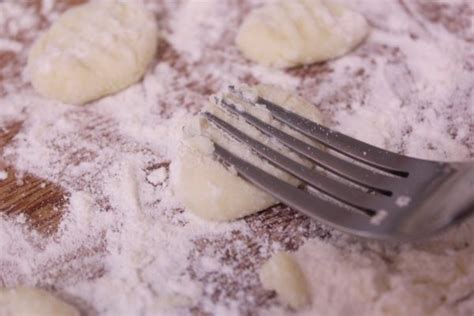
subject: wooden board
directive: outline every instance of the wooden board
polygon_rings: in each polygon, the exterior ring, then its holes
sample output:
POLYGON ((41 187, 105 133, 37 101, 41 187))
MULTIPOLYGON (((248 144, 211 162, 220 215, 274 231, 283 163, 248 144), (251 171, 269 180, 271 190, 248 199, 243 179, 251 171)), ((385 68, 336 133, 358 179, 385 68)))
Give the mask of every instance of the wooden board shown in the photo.
MULTIPOLYGON (((4 181, 0 181, 0 213, 10 216, 23 214, 31 228, 38 230, 41 234, 50 234, 56 230, 61 218, 61 215, 67 202, 68 196, 61 187, 44 179, 39 178, 27 173, 25 174, 17 171, 14 166, 8 165, 1 160, 3 149, 8 143, 12 141, 16 134, 21 130, 22 122, 17 121, 15 122, 9 122, 4 126, 0 127, 0 170, 6 170, 8 174, 8 178, 4 181)), ((0 98, 6 93, 3 83, 7 82, 17 86, 22 84, 20 78, 25 64, 25 60, 9 51, 0 51, 0 71, 0 91, 0 98)), ((38 0, 29 1, 28 7, 35 11, 40 21, 40 26, 45 27, 49 24, 41 12, 42 1, 38 0)), ((85 0, 65 0, 54 3, 61 12, 69 7, 75 5, 85 2, 85 0)), ((26 34, 20 33, 13 40, 26 43, 31 43, 32 39, 26 34)), ((0 29, 0 34, 8 34, 9 31, 0 29)))
MULTIPOLYGON (((284 249, 295 250, 308 238, 316 238, 323 239, 331 237, 331 231, 302 215, 281 205, 248 217, 244 219, 251 233, 247 235, 235 230, 228 236, 205 237, 194 240, 196 247, 189 256, 190 265, 189 269, 191 278, 205 284, 213 285, 214 291, 207 294, 215 302, 228 298, 240 297, 242 292, 248 294, 242 300, 242 315, 256 315, 259 308, 278 304, 274 293, 264 290, 258 282, 257 269, 268 256, 267 246, 275 242, 284 249), (218 271, 208 272, 193 269, 199 264, 201 254, 209 252, 216 253, 225 264, 230 264, 235 267, 233 276, 218 271), (260 242, 265 239, 265 246, 260 242)), ((56 184, 28 173, 23 174, 13 166, 1 161, 3 148, 15 141, 15 136, 22 131, 23 121, 10 121, 0 127, 0 170, 8 171, 8 178, 0 183, 0 214, 12 217, 24 215, 26 221, 31 228, 46 236, 52 236, 57 229, 68 203, 68 192, 56 184)), ((99 136, 104 138, 100 146, 111 146, 118 142, 114 122, 109 122, 107 118, 95 116, 91 117, 84 113, 76 118, 81 122, 81 129, 84 133, 84 139, 91 138, 95 140, 99 136)), ((0 52, 0 99, 5 94, 4 81, 16 87, 24 85, 21 74, 26 62, 24 58, 9 52, 0 52)), ((346 101, 351 97, 351 93, 359 95, 364 93, 364 84, 370 77, 370 67, 366 68, 354 69, 354 73, 346 74, 353 78, 344 93, 331 96, 326 100, 328 108, 346 101)), ((330 65, 325 63, 289 70, 289 74, 313 82, 307 85, 306 92, 314 90, 314 86, 325 80, 333 70, 330 65)), ((178 71, 185 78, 194 69, 184 62, 171 46, 162 41, 158 58, 178 71)), ((374 44, 364 48, 359 53, 364 59, 373 54, 383 55, 390 63, 404 65, 397 48, 374 44)), ((79 275, 83 278, 100 277, 103 272, 102 267, 98 265, 93 267, 88 272, 72 270, 65 273, 63 268, 52 269, 50 280, 59 281, 79 275)), ((191 93, 207 96, 214 92, 203 80, 187 87, 191 93)), ((48 27, 49 22, 41 13, 41 0, 33 1, 27 3, 37 12, 42 28, 48 27)), ((62 11, 72 5, 83 1, 71 0, 55 1, 55 10, 62 11)), ((102 251, 100 240, 92 248, 82 249, 81 257, 102 251)), ((35 37, 19 33, 17 40, 23 43, 30 43, 35 37)), ((79 256, 75 254, 68 254, 65 263, 72 262, 79 256)), ((258 81, 250 75, 241 80, 250 84, 258 81)), ((192 309, 193 314, 199 314, 200 310, 198 305, 192 309)), ((51 284, 52 282, 37 286, 48 286, 57 291, 51 284)), ((186 106, 187 100, 179 100, 182 106, 186 106)), ((245 2, 235 1, 234 4, 245 5, 245 2)), ((73 156, 70 160, 87 158, 73 156)), ((431 12, 434 20, 436 11, 425 10, 431 12)), ((162 116, 167 117, 169 112, 163 112, 162 116)), ((0 287, 3 282, 0 276, 0 287)), ((72 157, 75 152, 69 152, 72 157)), ((158 167, 153 165, 150 169, 158 167)))
MULTIPOLYGON (((227 236, 200 237, 193 241, 196 246, 189 255, 189 273, 191 278, 202 284, 210 284, 215 290, 207 294, 214 303, 227 298, 237 298, 245 291, 247 301, 242 307, 242 315, 253 315, 259 307, 277 304, 275 293, 264 290, 258 282, 257 269, 267 257, 268 251, 261 250, 275 242, 287 249, 297 249, 307 237, 327 238, 331 235, 327 230, 317 225, 307 217, 284 206, 279 206, 245 218, 252 236, 236 231, 227 236), (197 269, 202 253, 216 252, 224 263, 235 267, 235 275, 229 275, 221 271, 208 272, 197 269), (263 245, 258 240, 267 240, 269 244, 263 245)), ((16 135, 29 127, 21 121, 13 121, 0 125, 0 170, 8 171, 8 178, 0 183, 0 213, 10 217, 24 215, 26 222, 30 228, 45 236, 54 236, 61 222, 62 215, 68 206, 69 193, 57 184, 28 173, 23 174, 13 165, 1 162, 3 149, 14 143, 16 135)), ((63 258, 51 264, 47 282, 36 282, 35 286, 43 287, 63 296, 59 284, 68 283, 70 279, 99 278, 105 271, 101 264, 92 265, 73 264, 81 258, 93 257, 105 249, 98 238, 97 243, 83 248, 79 247, 74 253, 66 253, 63 258)), ((117 138, 115 122, 111 121, 106 117, 90 115, 84 107, 84 113, 79 114, 77 120, 81 125, 81 138, 93 141, 100 140, 102 146, 120 146, 121 140, 117 138)), ((1 82, 26 90, 31 89, 20 77, 26 63, 25 56, 0 52, 0 99, 7 92, 1 82)), ((190 70, 173 48, 164 41, 162 41, 157 59, 167 63, 185 75, 190 70)), ((198 82, 188 87, 191 92, 207 97, 214 91, 205 84, 198 82)), ((40 0, 30 4, 42 22, 41 27, 45 28, 49 25, 41 14, 40 0)), ((57 1, 55 9, 62 11, 77 1, 57 1)), ((83 302, 75 302, 76 306, 84 310, 86 315, 94 315, 94 311, 83 302)), ((35 38, 21 35, 14 40, 30 44, 35 38)), ((194 306, 190 309, 194 315, 208 315, 201 310, 202 306, 194 306)), ((130 149, 134 144, 125 143, 123 150, 150 150, 146 148, 130 149)), ((0 276, 0 287, 7 283, 4 275, 16 273, 10 271, 0 276)), ((86 158, 74 156, 75 150, 71 154, 71 163, 86 158)), ((166 108, 161 115, 166 118, 170 109, 166 108)), ((252 78, 246 78, 248 84, 256 81, 252 78)), ((162 165, 150 165, 149 168, 153 169, 162 165)), ((82 184, 76 184, 79 191, 82 184)), ((108 205, 100 205, 106 209, 108 205)))
MULTIPOLYGON (((32 175, 19 172, 12 166, 1 163, 0 168, 8 173, 7 179, 0 182, 0 213, 10 216, 16 216, 23 214, 31 227, 44 234, 52 233, 58 226, 64 206, 67 201, 67 195, 58 185, 32 175)), ((0 131, 0 154, 4 147, 11 141, 21 128, 22 122, 13 122, 4 129, 0 131)))

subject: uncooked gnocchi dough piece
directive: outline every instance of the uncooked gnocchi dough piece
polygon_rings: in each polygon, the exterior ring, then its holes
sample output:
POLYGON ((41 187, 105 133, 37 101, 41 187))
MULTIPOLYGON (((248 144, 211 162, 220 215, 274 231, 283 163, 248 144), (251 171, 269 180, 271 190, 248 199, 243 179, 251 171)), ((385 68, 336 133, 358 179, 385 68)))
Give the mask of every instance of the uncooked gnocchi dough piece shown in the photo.
POLYGON ((78 310, 72 306, 62 301, 46 291, 41 289, 20 287, 7 289, 5 288, 0 288, 0 315, 5 316, 79 316, 80 314, 78 310))
POLYGON ((297 263, 290 254, 283 252, 278 252, 273 255, 261 268, 259 275, 261 283, 265 289, 276 291, 281 301, 295 309, 300 308, 308 304, 310 300, 308 285, 303 273, 297 263))
POLYGON ((153 15, 140 6, 133 2, 126 2, 115 0, 95 1, 75 7, 65 12, 35 43, 30 51, 28 61, 28 72, 34 88, 41 95, 67 103, 80 104, 120 91, 138 80, 142 77, 156 52, 158 38, 157 27, 153 15))
MULTIPOLYGON (((224 132, 216 130, 199 117, 195 117, 185 126, 185 135, 179 150, 178 156, 171 165, 171 181, 175 194, 184 205, 186 209, 205 219, 222 221, 236 219, 259 211, 278 203, 275 199, 241 178, 231 169, 225 167, 214 159, 211 139, 239 156, 279 178, 293 184, 299 183, 296 179, 253 154, 250 149, 230 139, 224 132)), ((252 94, 261 96, 314 121, 322 123, 322 115, 313 105, 300 98, 273 86, 261 85, 247 90, 252 94)), ((211 102, 204 110, 210 112, 235 126, 252 137, 302 163, 309 164, 295 154, 288 151, 283 145, 279 145, 242 120, 233 117, 225 112, 215 103, 211 102)), ((290 129, 282 127, 277 121, 272 119, 270 114, 265 108, 240 104, 257 117, 290 133, 296 133, 290 129)))
POLYGON ((363 16, 342 6, 326 0, 280 0, 251 11, 242 24, 238 32, 236 43, 244 56, 256 62, 269 66, 283 68, 323 61, 344 55, 360 43, 366 36, 369 29, 368 24, 363 16))

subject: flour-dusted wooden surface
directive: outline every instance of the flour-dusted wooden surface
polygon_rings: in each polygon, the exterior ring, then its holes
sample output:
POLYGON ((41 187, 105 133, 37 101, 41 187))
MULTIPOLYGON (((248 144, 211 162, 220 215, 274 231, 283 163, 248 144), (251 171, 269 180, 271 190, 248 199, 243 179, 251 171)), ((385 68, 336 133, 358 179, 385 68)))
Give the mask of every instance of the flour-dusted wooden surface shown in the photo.
MULTIPOLYGON (((0 160, 0 167, 4 167, 8 174, 8 178, 0 183, 0 211, 8 215, 15 215, 24 214, 32 228, 36 229, 46 234, 53 232, 61 218, 62 209, 67 202, 68 194, 59 186, 47 180, 15 169, 15 166, 9 165, 0 160)), ((24 54, 17 54, 7 51, 0 51, 0 96, 6 94, 5 86, 10 84, 16 87, 23 87, 26 83, 20 79, 26 63, 24 54)), ((185 72, 190 71, 189 66, 185 67, 182 60, 168 43, 161 42, 157 60, 167 61, 175 67, 185 72)), ((4 146, 8 145, 22 128, 22 121, 10 121, 0 131, 0 154, 4 146)), ((49 26, 41 11, 42 2, 39 0, 28 2, 24 9, 35 11, 40 21, 39 25, 42 30, 49 26)), ((55 9, 60 12, 74 6, 88 1, 84 0, 64 0, 55 2, 55 9)), ((190 86, 191 91, 195 90, 202 95, 204 99, 215 91, 205 88, 205 81, 202 86, 190 86)), ((16 36, 12 36, 11 39, 29 44, 37 37, 20 33, 16 36)), ((90 125, 86 125, 84 129, 90 129, 92 133, 101 133, 102 129, 97 127, 93 121, 90 125)), ((250 77, 244 80, 248 83, 257 83, 255 79, 250 77)), ((268 220, 272 223, 279 222, 271 216, 268 220)), ((0 30, 4 35, 8 35, 8 29, 0 30)), ((168 113, 174 109, 165 109, 168 113)), ((111 132, 104 128, 106 133, 111 132)), ((28 83, 26 88, 30 88, 28 83)))
MULTIPOLYGON (((55 231, 60 220, 64 205, 67 200, 67 194, 57 185, 48 181, 23 172, 18 172, 13 165, 6 165, 0 156, 0 168, 4 167, 8 173, 8 178, 0 183, 0 212, 9 216, 24 214, 30 227, 44 234, 49 234, 55 231)), ((6 93, 5 86, 9 83, 19 85, 19 78, 25 66, 24 56, 8 51, 0 51, 0 97, 6 93)), ((4 148, 16 135, 21 129, 22 121, 12 121, 0 129, 0 154, 4 148)), ((34 38, 25 34, 19 33, 12 37, 7 27, 14 21, 3 21, 0 31, 1 36, 5 36, 13 40, 31 44, 34 38)), ((47 23, 41 13, 41 0, 29 2, 28 9, 36 11, 42 27, 46 27, 47 23)), ((69 0, 59 2, 59 7, 63 10, 68 7, 85 2, 78 0, 69 0)))
MULTIPOLYGON (((242 305, 241 309, 244 314, 255 314, 260 307, 278 304, 275 293, 261 289, 257 274, 259 266, 269 255, 268 248, 273 243, 278 243, 288 250, 296 250, 306 238, 328 238, 331 233, 308 218, 284 206, 279 206, 244 219, 255 236, 250 238, 247 233, 236 231, 229 235, 199 238, 194 241, 196 248, 189 253, 189 274, 195 280, 204 284, 217 285, 207 294, 216 302, 226 299, 237 299, 244 296, 251 298, 250 304, 242 305), (228 275, 219 271, 205 272, 193 267, 199 265, 203 253, 214 253, 235 270, 235 274, 228 275)), ((63 215, 69 204, 69 192, 56 183, 36 175, 17 170, 13 163, 2 163, 0 167, 8 172, 7 180, 0 181, 0 213, 13 218, 22 215, 26 229, 35 231, 48 238, 55 236, 63 215)), ((43 271, 38 273, 48 275, 49 281, 36 283, 39 286, 44 287, 64 296, 58 289, 61 284, 67 284, 71 279, 98 278, 103 275, 103 267, 85 265, 71 268, 83 256, 96 256, 80 249, 74 253, 65 253, 65 258, 47 265, 51 272, 43 271)), ((150 151, 140 147, 129 149, 134 144, 129 144, 117 135, 113 120, 92 113, 84 106, 74 111, 83 126, 80 132, 79 138, 104 143, 99 146, 123 146, 124 150, 139 151, 150 151)), ((19 90, 32 88, 21 79, 26 61, 25 55, 0 52, 0 94, 7 94, 5 86, 10 85, 19 90)), ((167 42, 161 42, 156 60, 168 63, 184 74, 193 70, 167 42)), ((15 136, 22 131, 24 121, 9 121, 0 131, 0 148, 2 149, 15 141, 15 136)), ((187 93, 198 95, 202 101, 215 91, 204 81, 199 80, 190 84, 187 93)), ((72 155, 69 164, 76 164, 89 158, 80 156, 80 148, 57 148, 66 155, 72 155)), ((41 1, 34 1, 24 7, 35 11, 40 20, 39 25, 42 30, 49 25, 41 11, 41 1)), ((87 303, 65 296, 87 315, 96 313, 95 309, 87 303)), ((85 1, 57 1, 54 8, 59 12, 85 1)), ((6 267, 0 274, 0 286, 10 284, 13 274, 6 267)), ((158 160, 148 166, 146 172, 150 172, 160 167, 168 168, 169 162, 158 160)), ((20 34, 13 39, 29 44, 37 37, 30 34, 20 34)), ((194 315, 212 315, 204 311, 200 305, 190 307, 190 312, 194 315)), ((100 240, 92 246, 86 245, 96 254, 104 251, 100 240)), ((166 118, 176 109, 165 107, 160 114, 166 118)), ((79 189, 90 184, 77 182, 72 185, 79 189)), ((257 82, 256 78, 249 77, 245 80, 248 84, 257 82)), ((103 208, 108 209, 107 201, 100 201, 103 208)), ((62 180, 69 181, 61 176, 62 180)))
MULTIPOLYGON (((59 186, 29 174, 17 173, 14 166, 8 165, 9 180, 0 183, 0 211, 10 214, 17 214, 23 212, 31 219, 31 224, 44 232, 55 228, 60 219, 61 209, 68 196, 59 186)), ((446 5, 429 4, 422 1, 416 6, 429 21, 443 26, 457 36, 465 37, 466 42, 474 43, 474 39, 467 31, 472 24, 473 7, 467 3, 450 8, 446 5)), ((24 84, 20 79, 25 63, 25 56, 20 56, 8 51, 0 51, 0 96, 5 93, 5 84, 20 86, 24 84)), ((324 74, 332 71, 324 64, 289 71, 292 73, 303 78, 309 77, 317 78, 324 78, 324 74)), ((12 121, 0 131, 0 149, 8 144, 21 129, 23 123, 12 121)), ((176 67, 185 67, 167 43, 161 43, 162 50, 158 57, 167 60, 176 67)), ((39 19, 41 28, 46 28, 48 24, 41 12, 41 0, 28 1, 27 9, 36 11, 39 19)), ((72 6, 84 3, 86 0, 64 0, 55 2, 55 8, 60 12, 72 6)), ((19 33, 10 39, 31 44, 35 37, 19 33)), ((197 90, 205 95, 213 93, 212 89, 197 86, 197 90)), ((403 0, 398 2, 409 15, 415 16, 411 9, 407 7, 403 0)), ((365 73, 362 68, 355 76, 363 78, 365 73)), ((466 60, 466 67, 474 67, 471 60, 466 60)), ((387 47, 374 48, 379 54, 383 50, 388 49, 387 47)), ((258 82, 253 78, 244 78, 249 83, 258 82)), ((9 36, 8 31, 5 27, 0 33, 9 36)), ((337 96, 334 101, 343 96, 337 96)), ((362 52, 363 54, 367 54, 366 50, 362 52)), ((467 103, 470 98, 465 98, 467 103)), ((4 164, 0 161, 0 167, 4 164)), ((396 53, 392 56, 396 58, 396 53)))
MULTIPOLYGON (((14 166, 3 164, 0 167, 7 172, 7 179, 0 181, 0 212, 8 216, 14 216, 22 214, 26 217, 28 225, 32 228, 37 230, 43 234, 49 234, 55 231, 60 220, 64 205, 67 201, 67 193, 57 185, 47 180, 42 179, 26 173, 17 171, 14 166)), ((8 144, 21 128, 21 122, 15 122, 6 126, 0 133, 0 154, 2 147, 8 144)))
MULTIPOLYGON (((281 73, 269 73, 244 61, 233 46, 234 29, 251 7, 258 5, 259 1, 228 0, 212 2, 226 17, 225 30, 214 33, 216 26, 198 12, 191 12, 187 15, 205 24, 202 32, 220 40, 207 42, 207 36, 196 39, 185 35, 194 31, 171 24, 182 14, 179 1, 150 1, 164 32, 174 30, 176 34, 161 42, 159 51, 146 81, 131 89, 141 89, 152 101, 144 113, 151 121, 143 120, 142 124, 159 125, 182 108, 196 112, 209 96, 227 84, 226 80, 250 83, 276 81, 289 86, 317 105, 329 118, 329 122, 348 133, 401 153, 414 153, 442 159, 474 157, 474 124, 468 110, 472 109, 473 89, 470 79, 453 76, 452 81, 460 86, 445 105, 436 104, 438 90, 424 91, 424 76, 417 77, 417 72, 428 73, 423 57, 408 49, 406 43, 416 45, 423 41, 442 41, 441 34, 450 40, 473 45, 472 22, 473 10, 469 1, 457 1, 451 6, 444 2, 420 1, 391 1, 385 13, 366 5, 365 12, 374 31, 379 37, 365 43, 354 52, 338 61, 297 68, 281 73), (205 52, 196 61, 185 56, 195 46, 205 52), (387 11, 403 17, 403 25, 385 17, 387 11), (428 122, 438 122, 437 117, 446 118, 441 125, 433 127, 428 122), (430 128, 440 129, 438 136, 430 138, 430 128), (150 86, 161 86, 160 96, 150 86), (371 133, 365 126, 376 129, 378 133, 371 133), (395 106, 387 101, 400 100, 395 106), (383 90, 386 94, 380 95, 374 90, 383 90), (398 42, 401 37, 407 42, 398 42)), ((170 161, 152 146, 140 142, 132 132, 125 133, 122 125, 130 123, 102 105, 94 103, 83 107, 52 106, 37 96, 36 101, 48 111, 43 116, 51 121, 41 123, 41 110, 38 105, 16 103, 25 111, 5 118, 0 103, 0 170, 6 169, 9 178, 0 182, 0 213, 12 219, 19 218, 25 221, 23 226, 46 237, 40 248, 62 237, 58 232, 70 207, 71 192, 86 191, 93 197, 102 212, 122 216, 128 212, 118 212, 104 183, 108 178, 102 173, 128 153, 132 162, 143 156, 150 158, 138 170, 147 176, 161 167, 168 171, 170 161), (37 126, 52 132, 39 136, 40 148, 46 147, 50 156, 44 156, 45 163, 37 163, 34 158, 25 157, 37 126), (58 129, 55 123, 60 119, 74 127, 71 131, 58 129), (77 174, 71 171, 80 164, 88 165, 77 174), (51 113, 65 113, 52 118, 51 113)), ((258 268, 275 249, 295 250, 308 240, 315 239, 332 242, 336 233, 282 205, 242 219, 241 223, 246 229, 235 229, 222 234, 199 236, 193 239, 193 247, 185 259, 187 265, 184 274, 204 287, 202 299, 215 304, 233 304, 240 315, 259 315, 266 307, 275 307, 284 313, 293 313, 280 305, 273 292, 264 290, 258 280, 258 268), (202 267, 202 257, 214 258, 217 266, 202 267)), ((76 237, 79 245, 59 251, 46 260, 35 262, 32 269, 25 272, 15 267, 15 263, 21 263, 21 256, 15 261, 0 254, 0 286, 23 284, 44 287, 71 301, 88 315, 96 315, 99 307, 107 306, 87 290, 87 285, 106 276, 111 263, 102 259, 109 251, 104 235, 121 230, 114 226, 105 231, 91 229, 76 237), (77 283, 84 287, 77 291, 77 283)), ((27 31, 15 32, 14 21, 0 20, 0 36, 25 44, 20 51, 0 50, 0 99, 11 101, 13 95, 32 95, 31 87, 22 76, 26 60, 26 50, 40 32, 48 27, 55 15, 82 1, 28 1, 20 4, 24 11, 31 10, 37 19, 27 31), (45 17, 44 6, 47 2, 54 5, 45 17)), ((145 206, 164 221, 180 228, 182 209, 165 210, 157 199, 145 206)), ((398 247, 367 250, 361 245, 359 251, 368 257, 376 256, 390 268, 398 247)), ((153 295, 158 282, 152 277, 162 271, 152 266, 147 277, 153 280, 138 280, 139 289, 148 288, 153 295)), ((213 315, 208 306, 195 301, 187 312, 194 314, 213 315)), ((463 71, 474 72, 474 54, 461 61, 463 71)), ((151 253, 158 258, 161 250, 149 247, 151 253)), ((123 294, 121 290, 129 280, 117 287, 116 295, 123 294)), ((27 257, 32 260, 41 255, 32 251, 27 257)), ((415 46, 421 52, 430 51, 431 47, 415 46)), ((127 104, 131 116, 135 114, 133 104, 127 104)), ((112 99, 118 108, 126 101, 112 99)), ((123 238, 132 238, 134 234, 128 233, 123 238)), ((100 300, 107 301, 107 296, 98 296, 100 300)), ((126 222, 118 222, 124 230, 126 222)))

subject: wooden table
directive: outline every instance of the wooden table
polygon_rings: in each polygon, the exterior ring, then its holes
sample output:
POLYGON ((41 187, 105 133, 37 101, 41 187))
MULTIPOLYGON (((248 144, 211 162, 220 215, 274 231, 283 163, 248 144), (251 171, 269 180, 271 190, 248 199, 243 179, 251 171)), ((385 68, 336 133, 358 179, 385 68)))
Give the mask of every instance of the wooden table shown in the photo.
MULTIPOLYGON (((69 193, 57 184, 27 173, 23 174, 12 165, 2 162, 2 149, 15 140, 15 135, 21 132, 23 121, 10 121, 0 132, 0 170, 6 169, 9 178, 0 182, 0 213, 9 216, 24 215, 29 226, 46 236, 51 236, 57 229, 64 211, 68 204, 69 193)), ((262 255, 259 250, 261 246, 252 238, 236 233, 227 239, 197 240, 195 252, 190 255, 192 261, 209 247, 224 252, 227 260, 236 262, 236 275, 231 278, 219 275, 193 276, 204 283, 219 282, 218 290, 210 295, 214 297, 233 297, 237 291, 242 289, 252 294, 254 301, 244 302, 243 314, 253 315, 258 307, 270 304, 275 304, 276 300, 273 294, 262 289, 258 282, 245 282, 243 275, 256 279, 258 268, 268 254, 262 255), (246 251, 241 257, 235 254, 232 243, 237 240, 247 245, 246 251)), ((253 235, 279 244, 286 249, 295 250, 308 238, 331 238, 331 232, 308 218, 280 205, 257 214, 244 218, 253 235)), ((6 92, 1 82, 14 85, 22 86, 21 73, 26 62, 24 58, 11 53, 0 51, 0 99, 6 92)), ((330 76, 332 71, 330 64, 320 64, 289 70, 290 74, 312 82, 302 88, 303 94, 311 95, 315 86, 330 76)), ((353 79, 343 92, 327 98, 328 108, 343 101, 347 101, 351 94, 363 93, 364 84, 371 74, 362 68, 350 74, 353 79)), ((399 61, 403 67, 403 57, 396 48, 376 44, 363 48, 358 53, 361 58, 370 58, 371 54, 382 56, 395 65, 399 61)), ((455 23, 445 19, 441 10, 427 10, 427 19, 444 27, 456 31, 463 19, 455 23)), ((183 65, 172 48, 165 44, 161 51, 160 59, 177 69, 184 69, 188 65, 183 65)), ((46 19, 40 14, 41 1, 35 0, 29 6, 37 11, 42 29, 48 26, 46 19)), ((85 1, 81 0, 66 0, 56 2, 56 9, 61 12, 70 6, 85 1)), ((35 39, 29 34, 20 34, 14 39, 26 43, 30 43, 35 39)), ((213 90, 203 85, 192 89, 203 95, 209 95, 213 90)), ((249 84, 257 80, 251 76, 241 79, 249 84)), ((405 2, 400 0, 400 5, 406 7, 405 2)), ((5 31, 0 29, 0 34, 5 31)), ((407 14, 411 13, 407 8, 407 14)), ((328 113, 332 109, 326 109, 328 113)))

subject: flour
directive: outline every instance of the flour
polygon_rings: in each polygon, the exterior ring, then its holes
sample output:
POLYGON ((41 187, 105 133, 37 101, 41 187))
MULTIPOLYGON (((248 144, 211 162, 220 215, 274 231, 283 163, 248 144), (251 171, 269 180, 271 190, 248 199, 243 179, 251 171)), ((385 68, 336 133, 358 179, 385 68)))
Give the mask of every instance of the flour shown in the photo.
POLYGON ((214 42, 219 40, 224 29, 220 27, 219 21, 215 19, 209 19, 209 16, 216 16, 219 11, 220 1, 216 0, 209 0, 205 1, 190 1, 183 3, 171 19, 171 26, 172 32, 168 38, 175 48, 187 57, 193 62, 199 60, 204 52, 205 47, 214 42), (205 36, 201 36, 203 31, 205 31, 205 36))
POLYGON ((26 285, 47 288, 81 309, 87 315, 189 315, 201 312, 217 315, 263 314, 284 315, 293 313, 281 305, 258 281, 258 268, 276 251, 291 249, 308 279, 313 304, 299 313, 303 315, 470 315, 474 314, 473 223, 467 223, 432 240, 412 244, 394 245, 364 241, 340 234, 283 207, 265 211, 249 218, 229 223, 206 222, 183 210, 169 186, 168 173, 182 135, 182 122, 200 109, 211 95, 231 84, 265 82, 295 90, 320 108, 330 119, 331 127, 375 145, 412 156, 443 160, 474 159, 472 44, 472 29, 447 23, 446 19, 464 21, 470 17, 462 7, 467 1, 432 1, 430 9, 421 9, 423 2, 411 1, 341 1, 365 15, 372 27, 370 37, 356 51, 336 61, 288 71, 271 70, 246 62, 233 45, 236 30, 245 13, 263 1, 191 1, 186 4, 172 1, 148 2, 147 6, 160 16, 159 27, 165 31, 161 56, 150 68, 142 81, 119 93, 82 107, 72 106, 41 98, 33 92, 22 73, 29 45, 65 7, 61 1, 41 1, 39 16, 27 2, 3 1, 0 6, 0 131, 14 122, 23 121, 20 131, 2 152, 1 159, 15 168, 18 174, 27 172, 61 186, 66 193, 67 203, 57 231, 45 237, 28 225, 30 219, 25 215, 0 216, 0 286, 26 285), (445 18, 431 22, 435 15, 445 18))
POLYGON ((147 181, 156 186, 157 185, 163 184, 167 177, 167 172, 166 168, 162 167, 158 168, 153 171, 146 177, 147 181))
POLYGON ((4 170, 0 170, 0 181, 6 180, 8 177, 8 173, 4 170))
POLYGON ((404 195, 397 197, 396 201, 395 202, 397 206, 402 207, 408 206, 411 200, 411 198, 407 196, 402 196, 404 195))
POLYGON ((3 51, 10 51, 16 53, 20 52, 20 51, 22 47, 21 43, 12 40, 0 38, 0 46, 3 51))
POLYGON ((380 225, 382 222, 387 216, 387 211, 386 211, 382 209, 377 212, 375 216, 371 217, 370 222, 371 224, 376 225, 380 225))

